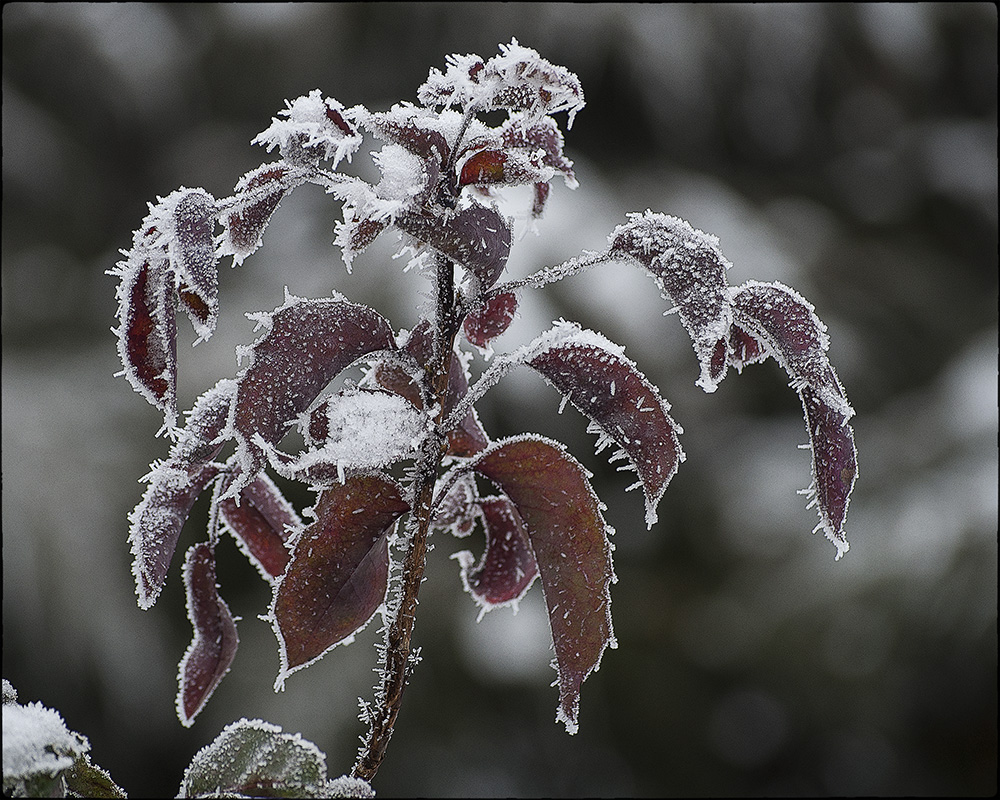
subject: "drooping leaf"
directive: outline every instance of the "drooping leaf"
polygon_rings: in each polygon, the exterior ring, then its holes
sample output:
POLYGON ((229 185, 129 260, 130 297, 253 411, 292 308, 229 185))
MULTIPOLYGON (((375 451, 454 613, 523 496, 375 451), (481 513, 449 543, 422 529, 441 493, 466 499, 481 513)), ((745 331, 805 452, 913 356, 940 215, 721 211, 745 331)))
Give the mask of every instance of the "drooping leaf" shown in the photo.
POLYGON ((647 211, 643 214, 629 214, 629 222, 616 228, 609 238, 611 256, 631 260, 638 264, 654 278, 666 299, 677 308, 681 322, 691 337, 701 368, 701 375, 696 384, 711 393, 725 376, 727 364, 726 349, 733 317, 726 273, 729 263, 722 254, 717 238, 695 229, 679 218, 647 211))
POLYGON ((528 347, 528 356, 525 363, 540 373, 577 408, 595 423, 606 439, 599 443, 599 448, 613 440, 627 455, 639 475, 646 499, 646 522, 650 528, 656 520, 656 506, 684 457, 678 439, 681 429, 669 415, 669 404, 662 399, 658 391, 618 347, 597 334, 564 322, 528 347))
POLYGON ((325 755, 312 743, 296 734, 283 733, 280 727, 263 721, 244 718, 227 726, 213 742, 198 751, 185 772, 178 797, 201 797, 212 796, 313 798, 334 797, 375 797, 370 786, 360 779, 353 779, 353 783, 343 778, 328 781, 325 755), (347 789, 351 794, 340 794, 347 789))
POLYGON ((791 387, 800 392, 803 386, 810 386, 822 401, 848 418, 854 413, 827 356, 829 341, 825 326, 816 315, 813 306, 794 290, 777 282, 767 283, 749 281, 733 290, 733 308, 737 324, 764 346, 765 351, 779 362, 792 379, 791 387))
POLYGON ((468 315, 463 323, 463 332, 467 340, 474 345, 482 349, 487 349, 491 341, 503 333, 508 328, 514 317, 517 309, 517 296, 512 292, 501 292, 490 297, 480 309, 468 315))
POLYGON ((238 638, 234 619, 228 607, 219 595, 216 583, 215 556, 213 546, 207 542, 194 545, 188 550, 184 567, 188 614, 194 628, 194 636, 180 663, 177 711, 181 722, 186 728, 190 726, 230 667, 238 645, 238 638))
POLYGON ((192 507, 200 494, 219 473, 219 466, 212 463, 202 466, 193 476, 186 470, 171 465, 169 461, 163 464, 155 465, 147 477, 149 485, 141 501, 129 515, 130 527, 129 539, 133 558, 132 572, 135 578, 139 607, 145 610, 153 606, 163 586, 178 539, 192 507))
POLYGON ((809 385, 800 390, 812 452, 812 485, 807 491, 818 508, 820 519, 817 529, 823 528, 826 537, 837 547, 837 560, 850 548, 843 530, 847 513, 850 495, 857 477, 857 456, 852 429, 845 415, 822 400, 817 392, 809 385))
POLYGON ((462 551, 453 556, 460 562, 462 583, 484 613, 496 607, 516 604, 524 595, 538 574, 538 569, 525 526, 512 502, 505 496, 483 498, 479 501, 486 537, 486 549, 478 564, 474 564, 472 552, 462 551))
POLYGON ((201 339, 206 341, 215 329, 218 315, 218 284, 217 257, 213 234, 217 215, 215 199, 203 189, 188 190, 177 200, 173 213, 174 234, 168 250, 172 265, 180 280, 179 299, 201 339))
POLYGON ((265 463, 264 453, 256 438, 273 446, 284 436, 288 423, 295 421, 335 376, 360 357, 379 350, 395 348, 394 337, 387 321, 371 308, 333 299, 304 300, 290 297, 287 303, 274 313, 263 318, 270 330, 250 348, 252 363, 240 374, 233 407, 232 424, 243 473, 226 495, 233 496, 257 474, 265 463))
POLYGON ((374 474, 348 476, 344 483, 323 490, 315 509, 315 522, 307 527, 296 541, 291 562, 276 587, 271 606, 271 620, 280 646, 281 664, 277 685, 281 686, 288 674, 318 658, 335 645, 349 639, 367 623, 384 600, 388 577, 388 532, 399 516, 409 508, 397 483, 383 474, 374 474))
POLYGON ((270 580, 282 574, 290 558, 290 554, 284 543, 295 533, 302 529, 302 524, 296 512, 270 478, 262 472, 240 492, 240 502, 238 506, 234 498, 226 498, 219 502, 220 515, 244 551, 265 578, 270 580))
POLYGON ((580 686, 586 677, 598 667, 606 646, 616 647, 610 615, 610 585, 615 579, 611 558, 610 527, 604 522, 601 505, 590 485, 586 471, 559 443, 531 435, 502 439, 471 460, 468 465, 495 483, 510 499, 524 523, 537 564, 552 632, 560 698, 556 719, 565 723, 568 733, 577 731, 580 686))
POLYGON ((493 208, 475 204, 445 216, 427 211, 404 213, 395 221, 399 228, 462 266, 478 278, 482 289, 488 288, 496 282, 506 265, 511 245, 511 225, 493 208))
MULTIPOLYGON (((164 414, 166 429, 175 429, 177 415, 176 294, 167 270, 165 255, 156 256, 147 254, 140 263, 130 266, 128 262, 122 262, 122 281, 118 291, 119 301, 119 352, 126 377, 137 392, 164 414)), ((129 261, 142 257, 133 251, 129 261)))
POLYGON ((729 346, 729 356, 730 362, 739 372, 743 367, 766 360, 769 356, 767 351, 763 344, 753 336, 734 324, 731 330, 729 346))

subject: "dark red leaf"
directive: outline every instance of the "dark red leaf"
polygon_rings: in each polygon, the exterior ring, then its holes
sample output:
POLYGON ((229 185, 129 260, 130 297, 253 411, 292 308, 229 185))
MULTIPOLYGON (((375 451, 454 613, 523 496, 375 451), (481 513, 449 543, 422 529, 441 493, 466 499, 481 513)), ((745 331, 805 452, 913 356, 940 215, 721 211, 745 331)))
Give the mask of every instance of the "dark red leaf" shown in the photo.
POLYGON ((843 528, 846 518, 850 495, 857 477, 857 457, 852 429, 844 415, 824 402, 811 387, 805 386, 799 391, 804 409, 812 454, 812 484, 808 492, 818 506, 820 522, 816 529, 822 528, 827 536, 837 547, 837 560, 850 549, 843 528))
POLYGON ((164 262, 147 259, 136 270, 124 273, 119 294, 123 301, 119 311, 119 351, 124 368, 124 374, 136 391, 164 414, 167 427, 174 428, 177 415, 176 389, 177 373, 176 342, 176 295, 164 262))
POLYGON ((215 199, 203 190, 190 190, 180 198, 174 207, 174 227, 175 235, 170 254, 184 289, 180 292, 182 303, 201 339, 208 339, 215 327, 218 313, 218 282, 216 250, 213 233, 217 216, 215 199))
POLYGON ((557 340, 554 344, 542 347, 527 360, 527 364, 538 371, 576 407, 587 416, 628 455, 640 478, 646 497, 646 522, 650 527, 656 520, 655 508, 684 457, 677 437, 680 429, 668 414, 669 406, 654 387, 628 358, 596 344, 557 340))
POLYGON ((281 162, 264 165, 244 176, 236 186, 237 205, 235 209, 225 217, 224 224, 229 252, 234 255, 237 263, 256 250, 260 245, 263 232, 287 189, 286 180, 290 168, 281 162))
POLYGON ((288 423, 292 422, 304 411, 335 376, 360 357, 378 350, 395 348, 394 339, 389 323, 371 308, 333 299, 304 300, 293 299, 269 317, 270 330, 251 347, 252 364, 239 376, 233 416, 233 428, 236 435, 244 475, 233 486, 241 489, 265 464, 264 452, 253 439, 259 435, 268 445, 275 445, 285 434, 288 423))
POLYGON ((482 308, 468 315, 463 323, 463 333, 468 341, 480 348, 486 349, 489 345, 490 341, 503 333, 509 326, 513 319, 517 309, 517 296, 511 292, 503 292, 490 297, 482 308))
POLYGON ((580 685, 599 665, 605 647, 616 645, 611 625, 609 588, 614 579, 608 528, 603 518, 600 504, 591 487, 585 469, 556 442, 533 436, 520 436, 498 442, 473 459, 469 465, 498 485, 513 503, 525 525, 538 566, 554 644, 560 696, 557 720, 563 721, 571 734, 577 730, 580 685))
POLYGON ((273 578, 282 574, 290 558, 289 552, 284 543, 292 533, 301 529, 302 524, 297 514, 270 478, 262 472, 247 486, 241 490, 239 506, 233 498, 222 499, 218 505, 221 516, 245 551, 264 576, 273 578))
POLYGON ((481 150, 467 159, 460 170, 459 185, 463 186, 471 184, 487 184, 506 183, 509 176, 505 175, 505 165, 508 159, 507 154, 501 150, 481 150))
POLYGON ((190 726, 230 667, 238 647, 238 638, 235 623, 228 607, 219 595, 216 583, 215 557, 213 547, 208 543, 201 543, 190 547, 185 560, 184 575, 187 597, 188 614, 194 629, 194 637, 180 663, 177 711, 183 725, 190 726))
POLYGON ((466 473, 461 475, 446 488, 444 496, 437 500, 432 521, 435 529, 446 531, 459 538, 470 535, 480 514, 474 477, 466 473))
POLYGON ((489 288, 496 282, 506 265, 511 245, 511 228, 505 219, 494 209, 476 204, 447 216, 434 214, 426 211, 403 214, 395 220, 398 227, 418 240, 427 244, 473 273, 479 280, 481 289, 489 288))
POLYGON ((528 539, 528 533, 515 507, 507 497, 490 497, 479 500, 486 536, 486 549, 478 565, 473 566, 473 556, 468 550, 457 554, 465 587, 485 612, 493 607, 512 604, 521 599, 538 574, 538 567, 528 539))
POLYGON ((279 639, 282 657, 282 672, 279 682, 293 670, 312 661, 362 628, 383 602, 388 580, 388 530, 409 507, 398 484, 382 474, 348 476, 345 483, 323 490, 315 509, 316 522, 306 528, 296 542, 291 562, 276 588, 271 610, 272 621, 279 639))
POLYGON ((532 217, 536 219, 542 216, 549 196, 551 191, 551 185, 547 182, 534 183, 533 192, 532 217))
POLYGON ((139 607, 149 609, 155 602, 164 584, 177 542, 192 507, 200 494, 219 473, 219 465, 208 464, 190 476, 186 470, 175 467, 169 462, 155 466, 147 478, 149 485, 142 499, 129 516, 131 525, 129 539, 134 560, 132 570, 135 578, 139 607))
POLYGON ((792 379, 792 387, 799 392, 803 386, 810 386, 822 401, 849 418, 853 413, 842 387, 827 357, 829 342, 825 326, 815 314, 813 306, 792 289, 779 283, 763 283, 748 281, 733 292, 733 308, 737 324, 764 345, 767 352, 776 358, 792 379))
POLYGON ((701 366, 701 374, 697 384, 707 392, 714 391, 726 372, 726 359, 719 357, 719 341, 728 339, 733 318, 726 273, 729 264, 719 249, 717 238, 697 230, 678 218, 647 211, 644 215, 631 213, 629 222, 616 228, 609 238, 611 256, 633 260, 653 276, 665 298, 677 308, 682 323, 690 335, 701 366))

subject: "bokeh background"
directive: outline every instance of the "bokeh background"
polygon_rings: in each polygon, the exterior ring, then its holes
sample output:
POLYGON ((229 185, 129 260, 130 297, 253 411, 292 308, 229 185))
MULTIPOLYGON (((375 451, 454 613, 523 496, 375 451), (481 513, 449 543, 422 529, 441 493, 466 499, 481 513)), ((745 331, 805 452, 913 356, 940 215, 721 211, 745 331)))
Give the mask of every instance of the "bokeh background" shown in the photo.
MULTIPOLYGON (((515 276, 596 248, 630 210, 674 213, 720 238, 734 285, 751 278, 791 284, 813 302, 832 335, 831 355, 854 406, 860 475, 848 518, 851 552, 838 563, 797 491, 810 483, 799 402, 774 362, 731 375, 713 396, 694 387, 698 367, 683 329, 638 270, 605 267, 528 297, 500 348, 514 347, 565 316, 620 341, 672 404, 687 457, 647 532, 640 494, 595 451, 583 419, 530 372, 510 374, 479 407, 494 438, 530 429, 562 439, 590 470, 617 532, 613 613, 618 643, 583 687, 580 733, 570 738, 554 720, 556 696, 542 596, 535 586, 516 615, 500 609, 480 621, 449 555, 482 542, 435 540, 415 635, 423 653, 376 787, 382 796, 960 795, 995 794, 997 771, 997 8, 992 4, 629 5, 625 4, 10 4, 3 7, 3 221, 2 236, 3 672, 26 701, 41 700, 91 740, 93 758, 134 796, 173 796, 190 756, 238 717, 262 718, 308 737, 326 752, 333 777, 351 769, 360 733, 356 698, 370 698, 376 625, 272 693, 278 653, 264 614, 270 593, 230 542, 220 547, 222 593, 241 620, 237 661, 191 730, 180 727, 174 711, 176 665, 190 637, 177 559, 156 608, 141 613, 132 587, 125 515, 139 499, 148 462, 167 453, 157 415, 115 373, 113 265, 153 199, 185 184, 225 197, 242 174, 268 158, 248 142, 288 100, 317 87, 343 102, 381 110, 407 99, 449 52, 492 55, 513 37, 580 75, 588 102, 566 139, 581 185, 574 193, 557 184, 539 234, 519 238, 509 268, 515 276)), ((185 321, 179 350, 181 404, 236 370, 234 346, 254 339, 244 312, 280 306, 283 287, 306 297, 341 291, 409 328, 418 318, 422 279, 391 258, 399 243, 385 234, 348 275, 330 241, 340 209, 312 186, 283 202, 258 253, 237 270, 222 267, 220 330, 194 352, 185 321)), ((179 549, 204 537, 205 506, 199 503, 179 549)), ((527 196, 510 196, 522 236, 527 196)), ((371 143, 347 167, 364 175, 371 143)))

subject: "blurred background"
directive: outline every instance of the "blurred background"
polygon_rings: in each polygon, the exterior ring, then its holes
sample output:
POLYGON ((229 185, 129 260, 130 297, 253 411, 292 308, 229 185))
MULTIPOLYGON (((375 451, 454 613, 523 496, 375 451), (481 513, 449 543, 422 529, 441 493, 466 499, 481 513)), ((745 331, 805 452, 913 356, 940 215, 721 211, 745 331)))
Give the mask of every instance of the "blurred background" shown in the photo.
MULTIPOLYGON (((116 373, 114 278, 106 276, 154 200, 184 184, 225 197, 243 174, 270 157, 249 142, 289 100, 317 88, 345 103, 380 110, 407 99, 449 53, 492 55, 513 37, 580 76, 588 102, 566 139, 581 188, 555 187, 538 236, 523 229, 530 197, 512 193, 505 208, 517 221, 512 277, 605 245, 606 235, 632 211, 666 211, 720 238, 734 285, 751 278, 790 284, 812 302, 832 335, 831 357, 854 405, 860 474, 847 522, 851 552, 837 564, 802 496, 811 468, 799 401, 774 362, 733 373, 712 396, 694 387, 698 365, 680 323, 639 270, 607 266, 527 297, 498 350, 514 348, 565 316, 620 342, 672 404, 687 457, 646 531, 641 495, 595 451, 584 420, 529 370, 508 375, 478 407, 494 438, 530 429, 562 440, 590 470, 616 532, 613 616, 618 643, 583 687, 580 734, 570 738, 554 719, 557 696, 541 591, 534 586, 516 614, 501 608, 476 624, 477 609, 461 588, 454 551, 483 548, 480 540, 435 539, 414 639, 423 651, 375 789, 384 796, 992 795, 997 776, 997 11, 993 4, 630 5, 626 4, 10 4, 3 7, 2 449, 3 463, 3 672, 25 701, 41 701, 91 740, 93 758, 134 796, 173 796, 191 755, 239 717, 262 718, 313 740, 327 755, 331 777, 351 770, 358 742, 357 698, 371 698, 377 625, 272 692, 278 652, 264 614, 271 594, 229 540, 220 547, 219 579, 243 640, 231 671, 190 730, 175 716, 176 666, 191 636, 179 573, 182 549, 204 537, 206 503, 196 505, 159 603, 148 613, 136 608, 125 517, 139 499, 148 462, 167 454, 158 416, 116 373)), ((317 298, 338 289, 409 329, 418 318, 423 279, 392 258, 400 243, 385 233, 348 274, 330 241, 340 208, 315 187, 303 187, 281 204, 260 251, 237 270, 222 266, 220 329, 192 353, 190 326, 178 323, 181 407, 237 368, 233 349, 255 338, 244 312, 280 306, 284 290, 317 298)), ((345 169, 367 175, 370 141, 345 169)), ((312 495, 291 494, 300 511, 312 495)))

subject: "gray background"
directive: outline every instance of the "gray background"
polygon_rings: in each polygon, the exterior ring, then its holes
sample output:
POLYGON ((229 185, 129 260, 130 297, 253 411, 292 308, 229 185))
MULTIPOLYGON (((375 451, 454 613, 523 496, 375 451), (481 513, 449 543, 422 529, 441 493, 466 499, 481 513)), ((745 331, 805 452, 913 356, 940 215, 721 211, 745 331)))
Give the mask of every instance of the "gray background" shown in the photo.
MULTIPOLYGON (((157 416, 116 373, 114 280, 106 275, 154 198, 185 184, 225 197, 242 174, 268 158, 248 142, 288 100, 317 87, 346 104, 381 109, 407 99, 449 52, 492 55, 513 37, 580 75, 588 102, 566 139, 581 185, 575 193, 556 185, 540 234, 517 241, 509 268, 514 276, 598 247, 628 211, 667 211, 720 238, 733 285, 751 278, 787 282, 811 300, 830 329, 833 361, 855 407, 860 476, 847 521, 852 551, 838 563, 797 492, 810 481, 799 402, 774 363, 731 375, 713 396, 696 389, 697 365, 685 334, 639 271, 607 267, 525 299, 520 320, 497 345, 515 347, 563 315, 620 341, 672 404, 688 458, 666 493, 654 529, 643 526, 642 497, 594 451, 583 420, 531 373, 509 375, 479 406, 487 430, 496 438, 529 429, 562 439, 590 470, 617 532, 613 613, 619 645, 583 686, 580 734, 570 738, 556 722, 545 615, 536 586, 515 615, 500 609, 479 623, 450 554, 482 543, 436 539, 415 634, 423 653, 376 787, 381 795, 498 795, 989 794, 996 792, 997 424, 997 15, 993 4, 712 6, 565 4, 348 4, 343 5, 7 4, 3 10, 3 673, 27 700, 52 706, 91 741, 93 756, 134 796, 173 795, 190 756, 234 719, 259 717, 301 733, 327 752, 331 776, 350 770, 359 734, 357 697, 371 697, 374 627, 272 693, 278 653, 263 614, 270 593, 229 542, 220 547, 221 592, 241 621, 237 661, 191 730, 174 715, 175 667, 190 637, 177 559, 155 609, 135 607, 125 522, 150 461, 166 454, 157 416)), ((236 370, 234 346, 254 339, 244 312, 280 306, 283 287, 307 297, 338 290, 381 309, 398 329, 415 323, 422 281, 390 258, 397 243, 385 234, 348 276, 330 240, 341 210, 318 190, 304 187, 282 204, 257 255, 221 276, 222 317, 215 338, 191 352, 191 328, 180 322, 180 404, 236 370)), ((182 537, 181 550, 204 536, 203 502, 182 537)), ((347 169, 365 170, 369 141, 347 169)), ((529 199, 512 197, 510 214, 522 213, 529 199)))

